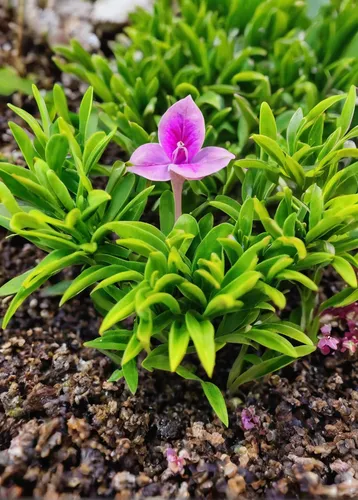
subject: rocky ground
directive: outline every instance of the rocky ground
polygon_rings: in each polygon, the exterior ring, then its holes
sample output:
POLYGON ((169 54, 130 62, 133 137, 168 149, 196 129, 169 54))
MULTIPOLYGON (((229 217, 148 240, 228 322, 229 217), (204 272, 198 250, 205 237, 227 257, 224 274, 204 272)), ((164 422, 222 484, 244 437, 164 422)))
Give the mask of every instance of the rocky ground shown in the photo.
MULTIPOLYGON (((340 355, 336 357, 311 356, 247 389, 236 398, 229 399, 230 428, 226 430, 215 417, 195 384, 167 375, 142 373, 138 394, 133 397, 123 382, 111 383, 106 382, 113 369, 110 361, 94 351, 82 347, 82 342, 96 336, 99 320, 87 297, 83 296, 58 309, 57 299, 37 294, 24 305, 2 335, 0 352, 0 497, 42 497, 46 498, 115 497, 121 499, 151 497, 176 498, 259 498, 296 498, 305 496, 358 497, 358 361, 348 361, 340 355)), ((1 282, 34 265, 41 254, 31 246, 15 238, 0 243, 1 282)), ((225 374, 225 359, 219 359, 219 383, 225 374)), ((1 304, 0 316, 2 316, 8 300, 4 299, 1 304)))

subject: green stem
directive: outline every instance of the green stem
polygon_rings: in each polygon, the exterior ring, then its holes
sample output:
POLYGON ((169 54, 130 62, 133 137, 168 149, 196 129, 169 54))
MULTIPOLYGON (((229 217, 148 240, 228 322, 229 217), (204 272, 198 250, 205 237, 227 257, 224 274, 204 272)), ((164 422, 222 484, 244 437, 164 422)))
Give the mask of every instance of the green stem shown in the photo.
POLYGON ((182 215, 182 194, 183 186, 185 179, 174 172, 171 172, 171 182, 174 196, 175 210, 175 219, 177 222, 178 218, 182 215))

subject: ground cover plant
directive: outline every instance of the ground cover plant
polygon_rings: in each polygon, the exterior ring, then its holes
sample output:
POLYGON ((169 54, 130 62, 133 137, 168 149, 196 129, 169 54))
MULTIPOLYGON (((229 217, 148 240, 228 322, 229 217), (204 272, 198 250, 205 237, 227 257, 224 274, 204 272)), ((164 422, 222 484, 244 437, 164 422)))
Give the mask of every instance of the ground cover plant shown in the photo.
MULTIPOLYGON (((172 194, 165 182, 151 182, 135 174, 162 169, 157 155, 154 164, 140 154, 146 146, 135 152, 126 166, 120 161, 109 167, 101 164, 100 159, 116 130, 106 133, 98 130, 97 113, 92 112, 93 89, 89 88, 81 103, 78 115, 70 114, 61 87, 55 86, 52 101, 48 106, 35 86, 34 93, 41 118, 40 122, 19 108, 11 107, 27 124, 33 133, 32 141, 19 125, 9 124, 27 164, 27 168, 0 162, 1 225, 34 243, 49 255, 36 267, 0 288, 1 296, 14 295, 2 324, 5 329, 12 316, 30 294, 68 266, 79 266, 76 279, 55 285, 62 304, 89 288, 96 308, 104 318, 98 338, 86 344, 99 349, 118 365, 110 380, 115 381, 123 376, 134 393, 138 384, 138 361, 147 370, 167 370, 199 383, 213 408, 224 423, 229 423, 222 391, 207 379, 213 376, 217 351, 231 344, 242 346, 228 377, 228 388, 233 393, 243 384, 272 372, 313 351, 319 340, 319 313, 334 306, 344 307, 357 300, 354 251, 357 247, 357 164, 351 161, 358 155, 353 140, 357 134, 357 127, 351 127, 355 106, 355 90, 325 99, 306 114, 299 108, 283 130, 279 130, 273 113, 267 102, 261 105, 258 134, 252 135, 258 152, 237 160, 225 149, 208 148, 210 154, 219 150, 225 161, 215 166, 223 171, 229 161, 240 188, 233 197, 222 195, 203 203, 200 214, 179 213, 177 193, 172 194), (333 266, 349 286, 319 307, 317 294, 323 267, 333 266), (296 310, 286 311, 287 295, 294 288, 300 292, 301 304, 296 310), (157 225, 141 221, 150 195, 150 206, 159 216, 157 225), (104 179, 105 189, 93 188, 97 175, 104 179), (340 114, 333 119, 329 111, 332 106, 340 107, 340 114), (204 370, 197 370, 197 358, 204 370)), ((159 181, 173 180, 171 169, 185 181, 197 167, 190 163, 190 131, 197 137, 201 113, 190 96, 168 109, 179 115, 166 133, 177 148, 167 152, 172 161, 159 181)), ((204 161, 197 173, 200 177, 211 173, 211 162, 204 161)), ((201 149, 202 137, 195 146, 197 152, 201 149)), ((213 164, 219 161, 214 153, 213 164)))

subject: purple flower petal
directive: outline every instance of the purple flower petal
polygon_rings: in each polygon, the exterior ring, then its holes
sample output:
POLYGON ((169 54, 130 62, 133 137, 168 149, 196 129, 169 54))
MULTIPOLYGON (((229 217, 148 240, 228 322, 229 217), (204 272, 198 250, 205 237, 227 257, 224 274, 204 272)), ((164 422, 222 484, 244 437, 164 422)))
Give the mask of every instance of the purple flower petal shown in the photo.
POLYGON ((197 180, 219 171, 227 166, 230 161, 236 157, 224 148, 214 147, 206 147, 196 154, 191 163, 178 165, 174 164, 170 165, 169 169, 188 180, 197 180))
POLYGON ((130 162, 134 165, 127 168, 128 171, 153 181, 166 181, 170 180, 169 165, 170 161, 163 149, 159 144, 145 144, 137 148, 130 158, 130 162))
POLYGON ((325 337, 321 337, 317 345, 320 350, 322 354, 326 355, 330 353, 330 350, 337 350, 340 341, 337 338, 329 336, 323 336, 325 337))
POLYGON ((332 328, 333 327, 329 324, 326 324, 322 326, 320 330, 323 335, 330 335, 332 328))
POLYGON ((243 410, 241 414, 241 420, 242 426, 244 430, 250 430, 260 425, 260 420, 258 416, 256 416, 254 407, 248 407, 247 409, 243 409, 243 410))
POLYGON ((186 149, 189 162, 200 150, 204 141, 205 135, 205 125, 204 118, 200 110, 190 95, 176 103, 168 109, 161 119, 159 124, 158 131, 159 142, 172 162, 177 162, 178 152, 178 146, 186 149))

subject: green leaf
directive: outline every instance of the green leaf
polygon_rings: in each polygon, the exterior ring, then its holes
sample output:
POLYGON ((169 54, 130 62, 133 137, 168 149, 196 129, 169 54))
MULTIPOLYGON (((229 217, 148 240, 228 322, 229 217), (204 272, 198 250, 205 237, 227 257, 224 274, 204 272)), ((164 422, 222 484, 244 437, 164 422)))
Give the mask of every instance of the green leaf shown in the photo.
POLYGON ((341 129, 341 137, 348 131, 352 121, 355 109, 357 96, 356 90, 356 86, 352 85, 349 91, 341 114, 337 121, 336 127, 341 129))
POLYGON ((135 182, 135 178, 134 174, 128 174, 119 179, 114 185, 115 186, 110 186, 111 179, 107 187, 107 192, 111 195, 111 200, 106 209, 104 215, 103 220, 102 218, 103 223, 115 221, 122 208, 122 207, 126 205, 127 201, 131 195, 135 182))
POLYGON ((115 334, 111 335, 109 331, 109 334, 84 343, 84 347, 93 348, 101 350, 124 351, 126 350, 128 344, 128 340, 129 340, 127 335, 123 335, 115 334))
POLYGON ((12 300, 5 314, 2 327, 5 328, 14 314, 28 296, 36 290, 53 275, 70 265, 75 265, 83 262, 83 252, 75 252, 67 256, 57 259, 53 262, 46 264, 42 263, 32 270, 26 277, 21 287, 12 300))
POLYGON ((262 275, 255 271, 247 271, 240 276, 234 279, 221 289, 216 295, 226 294, 230 294, 233 298, 237 299, 244 295, 254 288, 258 281, 262 275))
POLYGON ((277 131, 276 122, 274 116, 270 107, 267 102, 262 102, 260 110, 260 134, 268 137, 276 141, 277 135, 277 131))
POLYGON ((79 114, 79 130, 82 137, 83 141, 87 141, 89 137, 88 133, 90 116, 91 114, 93 102, 93 88, 89 87, 85 93, 83 97, 80 105, 79 114))
POLYGON ((149 196, 153 190, 155 186, 151 186, 145 189, 137 195, 128 203, 127 203, 117 216, 115 218, 117 221, 123 219, 125 216, 128 217, 128 212, 135 207, 146 201, 149 196))
POLYGON ((32 269, 30 269, 22 274, 10 280, 0 287, 0 297, 4 297, 12 295, 18 293, 24 281, 29 275, 32 271, 32 269))
POLYGON ((280 309, 284 309, 286 305, 286 299, 283 293, 277 289, 272 287, 269 285, 260 281, 259 281, 256 286, 256 290, 257 289, 261 291, 270 298, 275 305, 280 309))
POLYGON ((207 317, 223 316, 225 314, 233 312, 238 310, 244 305, 242 301, 237 301, 232 295, 228 294, 220 294, 211 299, 206 309, 205 308, 204 316, 207 317))
POLYGON ((190 336, 185 324, 181 324, 177 321, 173 321, 169 334, 169 355, 170 365, 171 371, 175 372, 182 361, 186 353, 190 338, 190 336))
POLYGON ((314 345, 311 339, 299 329, 296 324, 285 321, 281 321, 279 322, 273 322, 260 324, 254 327, 261 329, 268 330, 279 333, 293 339, 306 345, 314 345))
POLYGON ((247 198, 243 204, 240 211, 238 223, 238 226, 243 236, 250 237, 251 235, 253 222, 254 212, 254 203, 252 198, 247 198))
POLYGON ((63 118, 66 122, 71 123, 66 96, 64 91, 62 87, 58 84, 56 83, 54 86, 53 91, 53 95, 55 108, 58 115, 59 116, 63 118))
POLYGON ((81 221, 85 221, 92 217, 101 205, 111 200, 111 197, 106 191, 93 189, 89 194, 87 199, 88 207, 84 211, 81 216, 81 221))
POLYGON ((51 124, 51 120, 44 99, 41 95, 38 89, 35 85, 32 85, 32 91, 38 107, 40 113, 42 125, 45 133, 48 137, 49 136, 51 124))
POLYGON ((193 262, 193 270, 197 267, 198 260, 202 258, 206 259, 210 258, 211 253, 215 253, 220 255, 221 249, 221 245, 218 239, 227 237, 228 235, 232 233, 234 229, 233 226, 227 223, 223 223, 218 226, 214 227, 204 238, 197 248, 193 262))
POLYGON ((164 235, 168 235, 172 230, 174 226, 175 222, 174 197, 171 191, 167 190, 161 195, 159 203, 160 228, 164 235))
POLYGON ((325 99, 315 106, 307 115, 304 119, 303 124, 304 126, 301 125, 299 133, 306 129, 318 116, 325 112, 328 108, 332 106, 346 97, 346 93, 342 95, 337 95, 329 97, 325 99))
POLYGON ((124 364, 122 364, 123 375, 130 390, 133 395, 136 393, 138 386, 138 371, 136 361, 133 359, 128 362, 124 364))
POLYGON ((322 303, 319 308, 319 313, 327 309, 335 307, 344 307, 353 303, 358 300, 358 290, 354 288, 345 288, 340 292, 336 294, 322 303))
POLYGON ((13 122, 9 122, 9 126, 16 141, 19 147, 27 164, 31 170, 33 170, 34 160, 36 153, 32 143, 26 132, 18 125, 13 122))
POLYGON ((11 105, 13 104, 8 104, 8 107, 28 124, 37 138, 40 145, 44 148, 47 142, 47 138, 38 122, 32 115, 18 107, 11 105))
POLYGON ((168 308, 174 315, 180 314, 180 307, 179 303, 173 296, 168 293, 159 292, 157 293, 152 293, 142 302, 137 307, 137 312, 139 313, 144 310, 151 307, 156 304, 161 304, 168 308))
POLYGON ((136 333, 137 337, 144 349, 148 352, 150 351, 150 347, 151 337, 154 333, 153 326, 153 316, 152 311, 148 308, 144 308, 139 311, 138 308, 138 304, 141 304, 147 294, 147 290, 144 290, 136 295, 136 301, 138 317, 139 318, 138 325, 136 333))
POLYGON ((314 266, 319 265, 324 265, 332 261, 334 257, 334 254, 332 254, 325 252, 313 252, 315 253, 311 253, 307 254, 307 257, 296 264, 295 269, 298 270, 312 269, 314 266))
POLYGON ((321 188, 315 184, 311 188, 311 198, 309 206, 310 206, 309 225, 309 229, 313 229, 318 223, 322 219, 324 204, 322 192, 321 188))
POLYGON ((112 374, 108 380, 108 382, 113 383, 118 381, 124 377, 123 370, 119 369, 116 369, 112 374))
POLYGON ((47 179, 60 203, 66 208, 66 210, 70 211, 75 208, 75 204, 66 186, 59 178, 55 172, 49 169, 46 173, 47 179))
POLYGON ((206 307, 207 303, 207 300, 204 293, 199 287, 194 284, 189 282, 190 281, 184 281, 184 282, 178 285, 177 286, 180 291, 183 295, 185 297, 191 301, 197 303, 203 307, 206 307))
POLYGON ((151 225, 143 222, 131 221, 119 221, 108 223, 100 227, 94 234, 92 238, 92 242, 96 242, 104 237, 107 232, 114 232, 123 239, 137 239, 145 244, 149 245, 159 251, 166 255, 168 254, 168 249, 165 243, 165 236, 158 229, 151 225))
POLYGON ((215 334, 214 328, 210 321, 206 320, 198 320, 192 312, 187 312, 185 317, 187 329, 192 340, 199 358, 205 370, 209 377, 212 377, 213 371, 214 370, 216 353, 214 336, 215 334))
POLYGON ((209 382, 201 382, 204 393, 213 409, 216 414, 227 428, 229 424, 228 414, 226 404, 221 392, 217 386, 209 382))
POLYGON ((243 253, 231 268, 227 272, 222 283, 222 286, 225 287, 229 284, 235 279, 241 275, 246 271, 255 269, 256 265, 258 261, 258 253, 267 247, 271 240, 271 236, 267 236, 257 243, 253 245, 243 253))
POLYGON ((138 340, 135 334, 131 336, 131 338, 123 355, 122 362, 122 366, 128 363, 136 357, 142 350, 142 346, 140 342, 138 340))
POLYGON ((100 334, 102 334, 107 330, 117 323, 130 316, 134 312, 135 308, 135 299, 136 295, 140 289, 147 285, 143 281, 133 289, 124 297, 115 304, 105 317, 100 328, 100 334))
POLYGON ((296 135, 301 123, 303 119, 303 113, 301 108, 298 108, 292 117, 287 128, 287 137, 288 151, 291 156, 295 151, 296 135))
MULTIPOLYGON (((238 387, 246 383, 257 379, 281 369, 290 364, 291 364, 294 358, 289 356, 284 355, 282 356, 278 356, 253 366, 240 375, 231 385, 229 389, 232 393, 236 391, 238 387)), ((296 357, 300 357, 305 356, 309 354, 315 350, 315 346, 301 346, 295 349, 296 357)))
POLYGON ((77 295, 90 286, 97 282, 105 279, 114 275, 118 273, 127 270, 123 267, 114 265, 110 266, 96 265, 85 270, 78 276, 74 279, 71 285, 64 294, 60 303, 60 307, 61 306, 73 297, 77 295))
POLYGON ((68 151, 69 147, 68 141, 66 136, 61 134, 53 134, 50 138, 46 146, 45 153, 46 157, 46 161, 48 165, 56 174, 60 174, 68 151))
MULTIPOLYGON (((128 271, 123 271, 116 273, 114 268, 121 269, 125 269, 120 266, 114 266, 116 265, 105 268, 106 272, 107 273, 103 273, 103 266, 102 269, 102 276, 98 281, 103 279, 93 290, 91 293, 93 293, 99 290, 107 287, 113 284, 129 281, 134 281, 139 282, 143 280, 143 275, 137 272, 132 270, 128 271), (112 268, 112 274, 109 273, 109 268, 112 268), (104 278, 105 274, 109 277, 104 278)), ((92 280, 94 277, 92 275, 92 280)))
POLYGON ((303 274, 299 272, 292 270, 287 270, 287 269, 276 275, 276 279, 283 280, 296 281, 300 283, 309 289, 316 292, 318 291, 318 288, 316 284, 309 278, 303 274))
POLYGON ((339 256, 335 256, 332 261, 332 265, 337 272, 347 283, 350 287, 355 288, 357 287, 357 280, 356 273, 354 269, 350 263, 344 258, 339 256))
POLYGON ((237 220, 239 215, 239 211, 232 207, 230 204, 219 201, 214 200, 214 201, 209 202, 209 205, 214 207, 220 210, 236 221, 237 220))
POLYGON ((115 128, 107 136, 102 132, 96 132, 87 140, 84 151, 83 158, 84 170, 86 174, 90 173, 93 168, 99 161, 104 151, 116 132, 115 128))
POLYGON ((278 144, 272 139, 268 137, 262 135, 252 134, 252 138, 268 155, 282 167, 286 166, 285 165, 285 156, 278 144))
POLYGON ((30 96, 31 92, 31 80, 19 77, 16 71, 13 67, 8 66, 0 68, 0 96, 9 96, 15 92, 21 92, 30 96))

